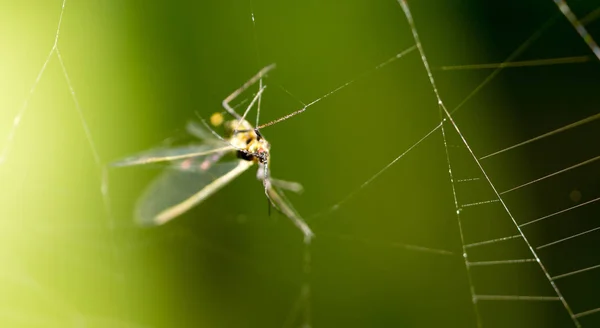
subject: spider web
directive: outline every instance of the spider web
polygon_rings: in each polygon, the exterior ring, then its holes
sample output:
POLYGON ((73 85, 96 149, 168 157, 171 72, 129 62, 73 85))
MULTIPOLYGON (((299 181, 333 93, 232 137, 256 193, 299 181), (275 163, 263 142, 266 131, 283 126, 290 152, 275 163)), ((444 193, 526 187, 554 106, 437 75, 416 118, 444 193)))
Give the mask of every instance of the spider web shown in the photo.
POLYGON ((584 1, 548 1, 461 5, 357 1, 342 7, 307 2, 285 8, 276 3, 259 1, 213 8, 202 4, 97 4, 63 0, 33 8, 9 1, 2 37, 6 43, 3 90, 1 173, 3 183, 0 322, 9 327, 121 326, 126 327, 206 325, 211 326, 326 326, 595 327, 600 321, 597 242, 600 193, 598 175, 598 110, 594 100, 598 81, 598 7, 584 1), (273 145, 275 176, 300 180, 308 192, 290 197, 318 236, 311 245, 303 245, 298 232, 278 215, 267 216, 259 184, 245 176, 212 200, 171 225, 151 230, 137 229, 130 220, 131 204, 155 171, 110 172, 111 194, 107 161, 152 145, 162 138, 184 134, 176 130, 196 110, 207 116, 212 110, 196 107, 216 103, 263 65, 276 61, 279 67, 265 82, 269 87, 262 101, 261 122, 298 110, 304 114, 262 129, 273 145), (166 20, 166 24, 124 24, 135 12, 166 20), (367 17, 376 17, 380 24, 361 24, 367 17), (217 25, 223 35, 206 36, 217 25), (145 38, 137 47, 126 47, 134 40, 145 38), (173 58, 195 66, 176 65, 173 58), (488 19, 493 29, 480 27, 488 19), (14 31, 28 31, 18 39, 14 31), (196 45, 210 45, 210 52, 196 45))

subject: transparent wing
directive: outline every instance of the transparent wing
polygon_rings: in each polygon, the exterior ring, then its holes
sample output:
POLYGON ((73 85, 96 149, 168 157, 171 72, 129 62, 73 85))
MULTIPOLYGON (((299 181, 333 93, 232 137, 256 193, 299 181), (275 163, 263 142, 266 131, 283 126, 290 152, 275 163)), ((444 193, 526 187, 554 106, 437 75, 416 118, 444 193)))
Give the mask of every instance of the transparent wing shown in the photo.
POLYGON ((250 167, 254 162, 240 160, 214 164, 204 170, 183 170, 181 165, 175 165, 167 169, 148 186, 138 201, 136 208, 136 220, 143 225, 158 225, 163 224, 180 215, 207 198, 250 167))
POLYGON ((304 241, 307 245, 315 235, 310 228, 295 209, 285 195, 281 189, 272 185, 267 189, 267 193, 275 207, 281 212, 285 215, 301 230, 304 235, 304 241))
POLYGON ((204 126, 194 121, 189 121, 186 125, 186 129, 188 133, 192 135, 201 140, 212 143, 213 142, 223 142, 214 136, 210 130, 209 130, 204 126))
POLYGON ((192 145, 176 147, 154 149, 142 152, 112 163, 111 166, 120 167, 146 164, 169 161, 174 161, 189 158, 198 157, 221 152, 222 153, 234 150, 232 146, 219 140, 212 140, 211 142, 199 145, 192 145))

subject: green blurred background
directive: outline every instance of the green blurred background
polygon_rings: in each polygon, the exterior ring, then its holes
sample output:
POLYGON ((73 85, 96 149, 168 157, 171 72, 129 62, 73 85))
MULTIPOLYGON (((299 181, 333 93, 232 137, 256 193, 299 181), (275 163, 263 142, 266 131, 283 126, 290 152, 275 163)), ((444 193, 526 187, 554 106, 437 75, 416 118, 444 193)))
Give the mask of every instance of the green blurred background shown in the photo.
MULTIPOLYGON (((249 0, 225 1, 66 1, 58 46, 71 83, 67 83, 55 51, 33 92, 29 91, 53 44, 62 1, 2 1, 0 15, 0 137, 5 140, 17 111, 28 101, 6 162, 0 166, 0 327, 300 327, 308 306, 313 327, 476 327, 443 139, 439 130, 334 212, 327 211, 434 128, 441 118, 437 102, 417 51, 373 71, 378 64, 415 45, 405 17, 397 1, 358 0, 346 2, 249 0), (279 65, 268 78, 260 120, 266 122, 302 107, 349 81, 353 83, 312 105, 305 113, 261 131, 272 144, 272 170, 274 177, 302 182, 306 192, 288 197, 313 228, 317 236, 310 248, 310 277, 303 276, 303 237, 281 214, 268 212, 267 202, 253 169, 196 208, 170 224, 151 230, 134 226, 131 213, 138 195, 159 171, 152 168, 108 169, 109 214, 101 193, 100 169, 113 160, 160 144, 186 141, 185 122, 220 110, 221 100, 270 62, 279 65), (91 148, 69 86, 72 87, 95 148, 91 148), (453 252, 449 255, 417 250, 408 244, 453 252), (300 290, 309 278, 310 299, 304 299, 300 290)), ((479 2, 413 1, 410 6, 446 107, 453 110, 492 70, 443 71, 441 66, 502 62, 548 21, 557 17, 522 56, 521 60, 591 55, 590 51, 550 1, 511 1, 496 5, 479 2)), ((597 63, 590 59, 587 63, 506 70, 456 112, 457 123, 479 157, 595 113, 593 93, 599 85, 597 63)), ((597 125, 563 142, 571 151, 561 155, 556 142, 489 162, 491 177, 503 190, 540 176, 546 169, 530 161, 536 154, 557 154, 552 161, 585 159, 591 147, 581 141, 598 131, 597 125)), ((479 303, 483 327, 564 327, 572 323, 560 303, 499 303, 479 303)), ((474 273, 473 283, 480 294, 553 294, 539 269, 505 272, 494 267, 487 273, 474 273)), ((509 235, 515 227, 499 205, 463 214, 465 244, 509 235)), ((450 125, 444 125, 455 180, 482 177, 450 125)), ((532 191, 516 195, 511 203, 518 218, 553 212, 550 196, 532 191)), ((486 184, 475 187, 456 184, 459 204, 490 200, 494 195, 486 184)), ((597 176, 587 171, 564 181, 565 188, 597 190, 597 176), (596 176, 583 187, 573 182, 596 176)), ((481 255, 479 260, 530 256, 520 244, 481 255)), ((582 311, 595 305, 594 295, 570 293, 582 311)), ((594 9, 593 1, 573 1, 582 15, 594 9)), ((559 267, 563 253, 557 258, 548 255, 543 259, 559 267)), ((542 239, 546 231, 529 231, 542 239)), ((556 198, 566 202, 568 190, 556 198)), ((564 186, 555 180, 550 189, 564 186)))

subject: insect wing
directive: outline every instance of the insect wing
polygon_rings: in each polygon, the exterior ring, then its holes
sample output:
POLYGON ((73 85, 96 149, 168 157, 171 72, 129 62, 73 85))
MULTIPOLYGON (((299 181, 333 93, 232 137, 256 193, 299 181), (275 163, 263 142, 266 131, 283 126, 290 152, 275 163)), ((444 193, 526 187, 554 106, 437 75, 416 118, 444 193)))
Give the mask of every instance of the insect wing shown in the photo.
POLYGON ((120 167, 147 164, 161 162, 174 161, 189 158, 204 156, 220 152, 225 152, 233 150, 233 147, 224 142, 217 140, 209 143, 198 145, 192 145, 167 148, 161 148, 145 151, 112 163, 111 166, 120 167))
POLYGON ((272 185, 266 190, 272 202, 275 207, 286 216, 301 230, 304 235, 304 242, 308 244, 314 236, 314 234, 310 228, 294 208, 281 189, 272 185))
POLYGON ((209 131, 206 127, 201 125, 194 121, 189 121, 186 125, 186 129, 189 134, 201 140, 203 140, 210 143, 217 142, 223 142, 214 136, 211 131, 209 131))
POLYGON ((180 215, 201 202, 220 189, 229 182, 248 169, 254 163, 249 161, 237 160, 235 161, 213 164, 204 170, 190 169, 185 169, 180 166, 169 167, 149 185, 138 201, 136 208, 136 220, 143 225, 158 225, 163 224, 180 215))

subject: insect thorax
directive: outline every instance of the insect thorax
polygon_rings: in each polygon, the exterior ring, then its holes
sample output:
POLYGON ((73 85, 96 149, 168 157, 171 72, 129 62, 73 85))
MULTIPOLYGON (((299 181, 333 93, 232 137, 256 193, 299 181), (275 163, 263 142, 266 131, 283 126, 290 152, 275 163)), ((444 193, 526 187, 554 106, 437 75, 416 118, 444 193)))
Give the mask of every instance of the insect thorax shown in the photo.
POLYGON ((264 164, 268 159, 270 145, 254 127, 250 123, 245 120, 241 121, 236 120, 232 120, 225 123, 225 134, 231 144, 238 149, 237 157, 249 161, 256 161, 264 164))

